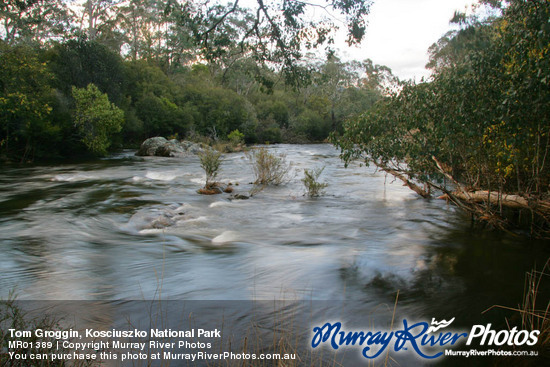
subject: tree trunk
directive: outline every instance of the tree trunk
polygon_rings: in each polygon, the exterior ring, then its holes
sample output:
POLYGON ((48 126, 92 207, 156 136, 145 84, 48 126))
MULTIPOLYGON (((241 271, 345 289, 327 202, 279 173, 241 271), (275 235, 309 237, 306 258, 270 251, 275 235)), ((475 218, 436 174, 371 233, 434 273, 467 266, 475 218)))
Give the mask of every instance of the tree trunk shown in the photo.
POLYGON ((424 198, 428 198, 432 196, 429 193, 413 182, 408 179, 403 173, 396 170, 390 168, 381 163, 374 161, 375 165, 384 171, 391 174, 405 183, 403 184, 408 187, 424 198))
MULTIPOLYGON (((515 195, 500 193, 494 191, 490 192, 485 190, 480 190, 478 191, 470 192, 466 195, 461 192, 457 192, 453 193, 454 196, 462 200, 478 203, 484 203, 488 201, 496 204, 500 202, 502 206, 514 209, 524 209, 533 210, 545 214, 550 214, 550 202, 546 201, 530 200, 519 195, 515 195)), ((440 197, 442 199, 449 199, 449 195, 445 194, 440 197)))

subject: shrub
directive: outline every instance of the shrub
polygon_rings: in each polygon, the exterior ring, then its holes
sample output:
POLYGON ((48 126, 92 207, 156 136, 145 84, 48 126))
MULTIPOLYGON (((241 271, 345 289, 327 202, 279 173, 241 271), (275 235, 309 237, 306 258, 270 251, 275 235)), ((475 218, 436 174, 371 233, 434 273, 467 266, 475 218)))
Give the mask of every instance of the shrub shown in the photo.
POLYGON ((124 115, 123 111, 110 102, 107 94, 101 93, 99 89, 93 84, 89 84, 86 88, 79 88, 73 87, 72 91, 76 107, 74 114, 74 123, 81 137, 81 141, 85 144, 88 149, 95 154, 104 155, 107 153, 107 149, 111 144, 113 135, 121 130, 124 119, 124 115))
POLYGON ((274 122, 270 121, 264 121, 257 127, 257 141, 267 144, 277 144, 282 142, 282 133, 280 128, 274 122))
POLYGON ((321 183, 318 180, 324 169, 324 167, 320 167, 310 171, 311 170, 305 169, 304 172, 305 176, 302 180, 307 191, 307 195, 310 197, 316 197, 320 196, 324 194, 324 189, 329 185, 325 182, 321 183))
POLYGON ((244 141, 244 137, 246 136, 242 133, 237 129, 233 131, 227 136, 232 146, 236 146, 241 145, 244 141))
POLYGON ((205 170, 206 176, 206 181, 205 188, 207 189, 212 188, 215 184, 215 179, 219 172, 221 161, 221 153, 216 151, 212 149, 206 149, 205 152, 199 154, 200 162, 201 167, 205 170))
POLYGON ((286 162, 286 157, 283 153, 278 155, 270 153, 266 148, 260 148, 254 150, 248 154, 249 159, 251 160, 255 178, 254 184, 259 185, 278 185, 287 180, 291 168, 290 164, 286 162))

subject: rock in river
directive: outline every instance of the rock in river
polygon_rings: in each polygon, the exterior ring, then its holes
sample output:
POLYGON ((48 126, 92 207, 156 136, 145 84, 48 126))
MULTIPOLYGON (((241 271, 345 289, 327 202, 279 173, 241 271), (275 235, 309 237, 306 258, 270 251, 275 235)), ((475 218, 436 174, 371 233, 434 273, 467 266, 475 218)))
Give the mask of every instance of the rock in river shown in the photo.
POLYGON ((152 138, 146 139, 142 144, 136 155, 141 156, 151 156, 156 155, 156 151, 161 147, 168 142, 164 137, 154 137, 152 138))
POLYGON ((151 156, 174 157, 180 157, 189 154, 197 154, 205 150, 198 144, 187 141, 179 141, 175 139, 169 140, 169 141, 163 137, 154 137, 145 140, 142 144, 136 155, 141 156, 151 156))

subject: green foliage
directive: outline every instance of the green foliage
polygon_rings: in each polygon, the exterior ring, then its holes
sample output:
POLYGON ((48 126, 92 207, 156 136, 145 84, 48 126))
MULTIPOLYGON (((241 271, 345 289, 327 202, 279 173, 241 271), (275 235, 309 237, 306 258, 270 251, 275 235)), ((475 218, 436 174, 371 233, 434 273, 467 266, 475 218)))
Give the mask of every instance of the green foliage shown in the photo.
POLYGON ((124 120, 124 112, 110 102, 108 96, 100 92, 94 84, 90 84, 84 89, 73 87, 72 95, 75 100, 75 108, 74 117, 75 125, 83 143, 93 154, 103 155, 107 153, 107 149, 110 145, 112 135, 120 131, 124 120))
MULTIPOLYGON (((296 2, 274 2, 266 6, 263 1, 258 1, 254 9, 242 9, 235 3, 223 6, 206 3, 187 7, 179 19, 178 26, 191 27, 196 43, 207 61, 219 60, 226 64, 231 64, 237 56, 245 53, 252 54, 258 65, 277 65, 286 83, 296 86, 307 84, 310 80, 309 69, 299 62, 303 55, 303 46, 310 49, 333 43, 335 31, 338 27, 327 18, 320 21, 312 20, 305 16, 311 4, 296 2)), ((360 42, 365 34, 365 16, 369 13, 371 0, 360 0, 354 1, 326 0, 324 5, 328 11, 346 16, 348 28, 348 40, 350 44, 360 42)), ((271 80, 259 74, 260 79, 271 80)))
POLYGON ((259 148, 251 151, 248 155, 248 157, 251 162, 255 178, 254 185, 277 185, 281 184, 287 180, 291 169, 291 164, 286 162, 286 156, 283 154, 275 154, 271 153, 265 148, 259 148))
POLYGON ((195 121, 195 128, 197 132, 203 135, 210 135, 215 139, 226 136, 233 130, 240 129, 242 125, 253 123, 255 119, 254 110, 249 106, 249 102, 231 90, 227 90, 219 87, 213 88, 196 85, 185 90, 184 100, 188 103, 196 107, 198 115, 195 121))
POLYGON ((70 16, 66 4, 61 0, 4 0, 0 6, 0 33, 7 44, 13 44, 17 42, 31 44, 39 44, 47 41, 52 37, 63 37, 65 30, 70 29, 70 16))
POLYGON ((216 184, 215 179, 218 175, 221 163, 221 153, 209 148, 208 147, 205 151, 199 154, 201 168, 203 168, 206 174, 206 181, 205 188, 208 189, 212 188, 216 184))
POLYGON ((266 120, 270 119, 274 121, 280 128, 284 128, 288 127, 289 123, 289 110, 287 104, 281 100, 277 100, 273 98, 270 98, 261 102, 257 105, 258 113, 258 118, 261 120, 266 120))
MULTIPOLYGON (((57 136, 57 129, 50 123, 50 115, 52 111, 51 102, 51 90, 49 84, 51 80, 51 75, 48 71, 45 63, 41 62, 37 56, 35 50, 26 46, 10 47, 0 42, 0 151, 9 157, 19 157, 24 160, 33 158, 40 143, 50 144, 48 139, 55 143, 57 136)), ((41 153, 39 148, 38 156, 41 153)))
POLYGON ((235 146, 237 146, 244 143, 244 138, 246 136, 237 129, 233 131, 227 136, 227 137, 232 145, 235 146))
POLYGON ((316 109, 310 109, 308 108, 301 112, 296 118, 291 125, 292 129, 298 133, 306 136, 311 141, 321 141, 328 136, 331 130, 331 122, 328 116, 323 117, 316 109))
POLYGON ((137 117, 143 122, 143 128, 146 136, 167 136, 171 134, 177 133, 183 137, 193 121, 193 111, 186 110, 186 106, 180 107, 166 97, 158 97, 152 94, 147 94, 139 99, 135 104, 137 117))
POLYGON ((50 53, 51 63, 51 68, 56 77, 55 83, 55 87, 67 95, 71 95, 73 85, 79 88, 85 88, 91 83, 97 86, 100 91, 107 94, 113 103, 120 104, 122 101, 124 82, 124 72, 122 59, 120 55, 99 42, 89 41, 82 39, 77 39, 55 46, 50 53))
POLYGON ((306 189, 306 194, 311 198, 320 196, 324 194, 324 189, 329 185, 323 182, 319 182, 319 178, 323 171, 324 171, 324 167, 320 167, 312 170, 304 169, 304 178, 300 181, 302 181, 306 189))
POLYGON ((144 60, 134 60, 123 63, 123 73, 125 89, 126 94, 134 99, 138 99, 144 96, 149 95, 171 97, 178 94, 178 89, 174 81, 170 79, 162 69, 155 65, 144 60))
POLYGON ((344 133, 332 140, 342 149, 342 157, 347 161, 359 157, 408 177, 444 190, 451 190, 450 182, 459 190, 485 190, 516 194, 542 201, 549 196, 550 172, 547 159, 550 148, 550 117, 548 107, 550 103, 550 28, 547 23, 550 16, 550 2, 537 0, 527 2, 518 0, 509 2, 501 17, 467 23, 466 28, 449 35, 431 49, 432 58, 430 65, 435 72, 430 83, 404 85, 402 90, 385 99, 359 118, 346 123, 344 133))
POLYGON ((260 121, 257 127, 256 132, 256 137, 257 141, 261 143, 272 144, 277 144, 282 142, 283 140, 282 132, 280 128, 276 122, 272 119, 269 119, 260 121))

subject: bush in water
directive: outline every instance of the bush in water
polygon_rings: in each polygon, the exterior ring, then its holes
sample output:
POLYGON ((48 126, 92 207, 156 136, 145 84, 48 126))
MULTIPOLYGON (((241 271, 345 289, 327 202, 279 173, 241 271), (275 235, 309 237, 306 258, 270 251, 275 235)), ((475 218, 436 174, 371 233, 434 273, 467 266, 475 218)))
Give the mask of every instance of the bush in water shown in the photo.
POLYGON ((266 148, 260 148, 254 150, 248 154, 248 158, 251 160, 255 178, 254 184, 259 185, 278 185, 287 180, 291 168, 290 164, 286 162, 286 157, 283 153, 278 155, 270 153, 266 148))
POLYGON ((216 151, 212 149, 206 149, 205 152, 199 154, 200 162, 201 167, 205 170, 206 176, 206 180, 205 189, 212 189, 215 185, 215 179, 218 174, 221 163, 221 153, 216 151))
POLYGON ((329 185, 325 182, 321 183, 318 180, 323 171, 325 167, 320 167, 312 170, 304 169, 304 178, 301 180, 306 188, 307 192, 306 194, 310 197, 316 197, 320 196, 324 194, 324 189, 329 185))

